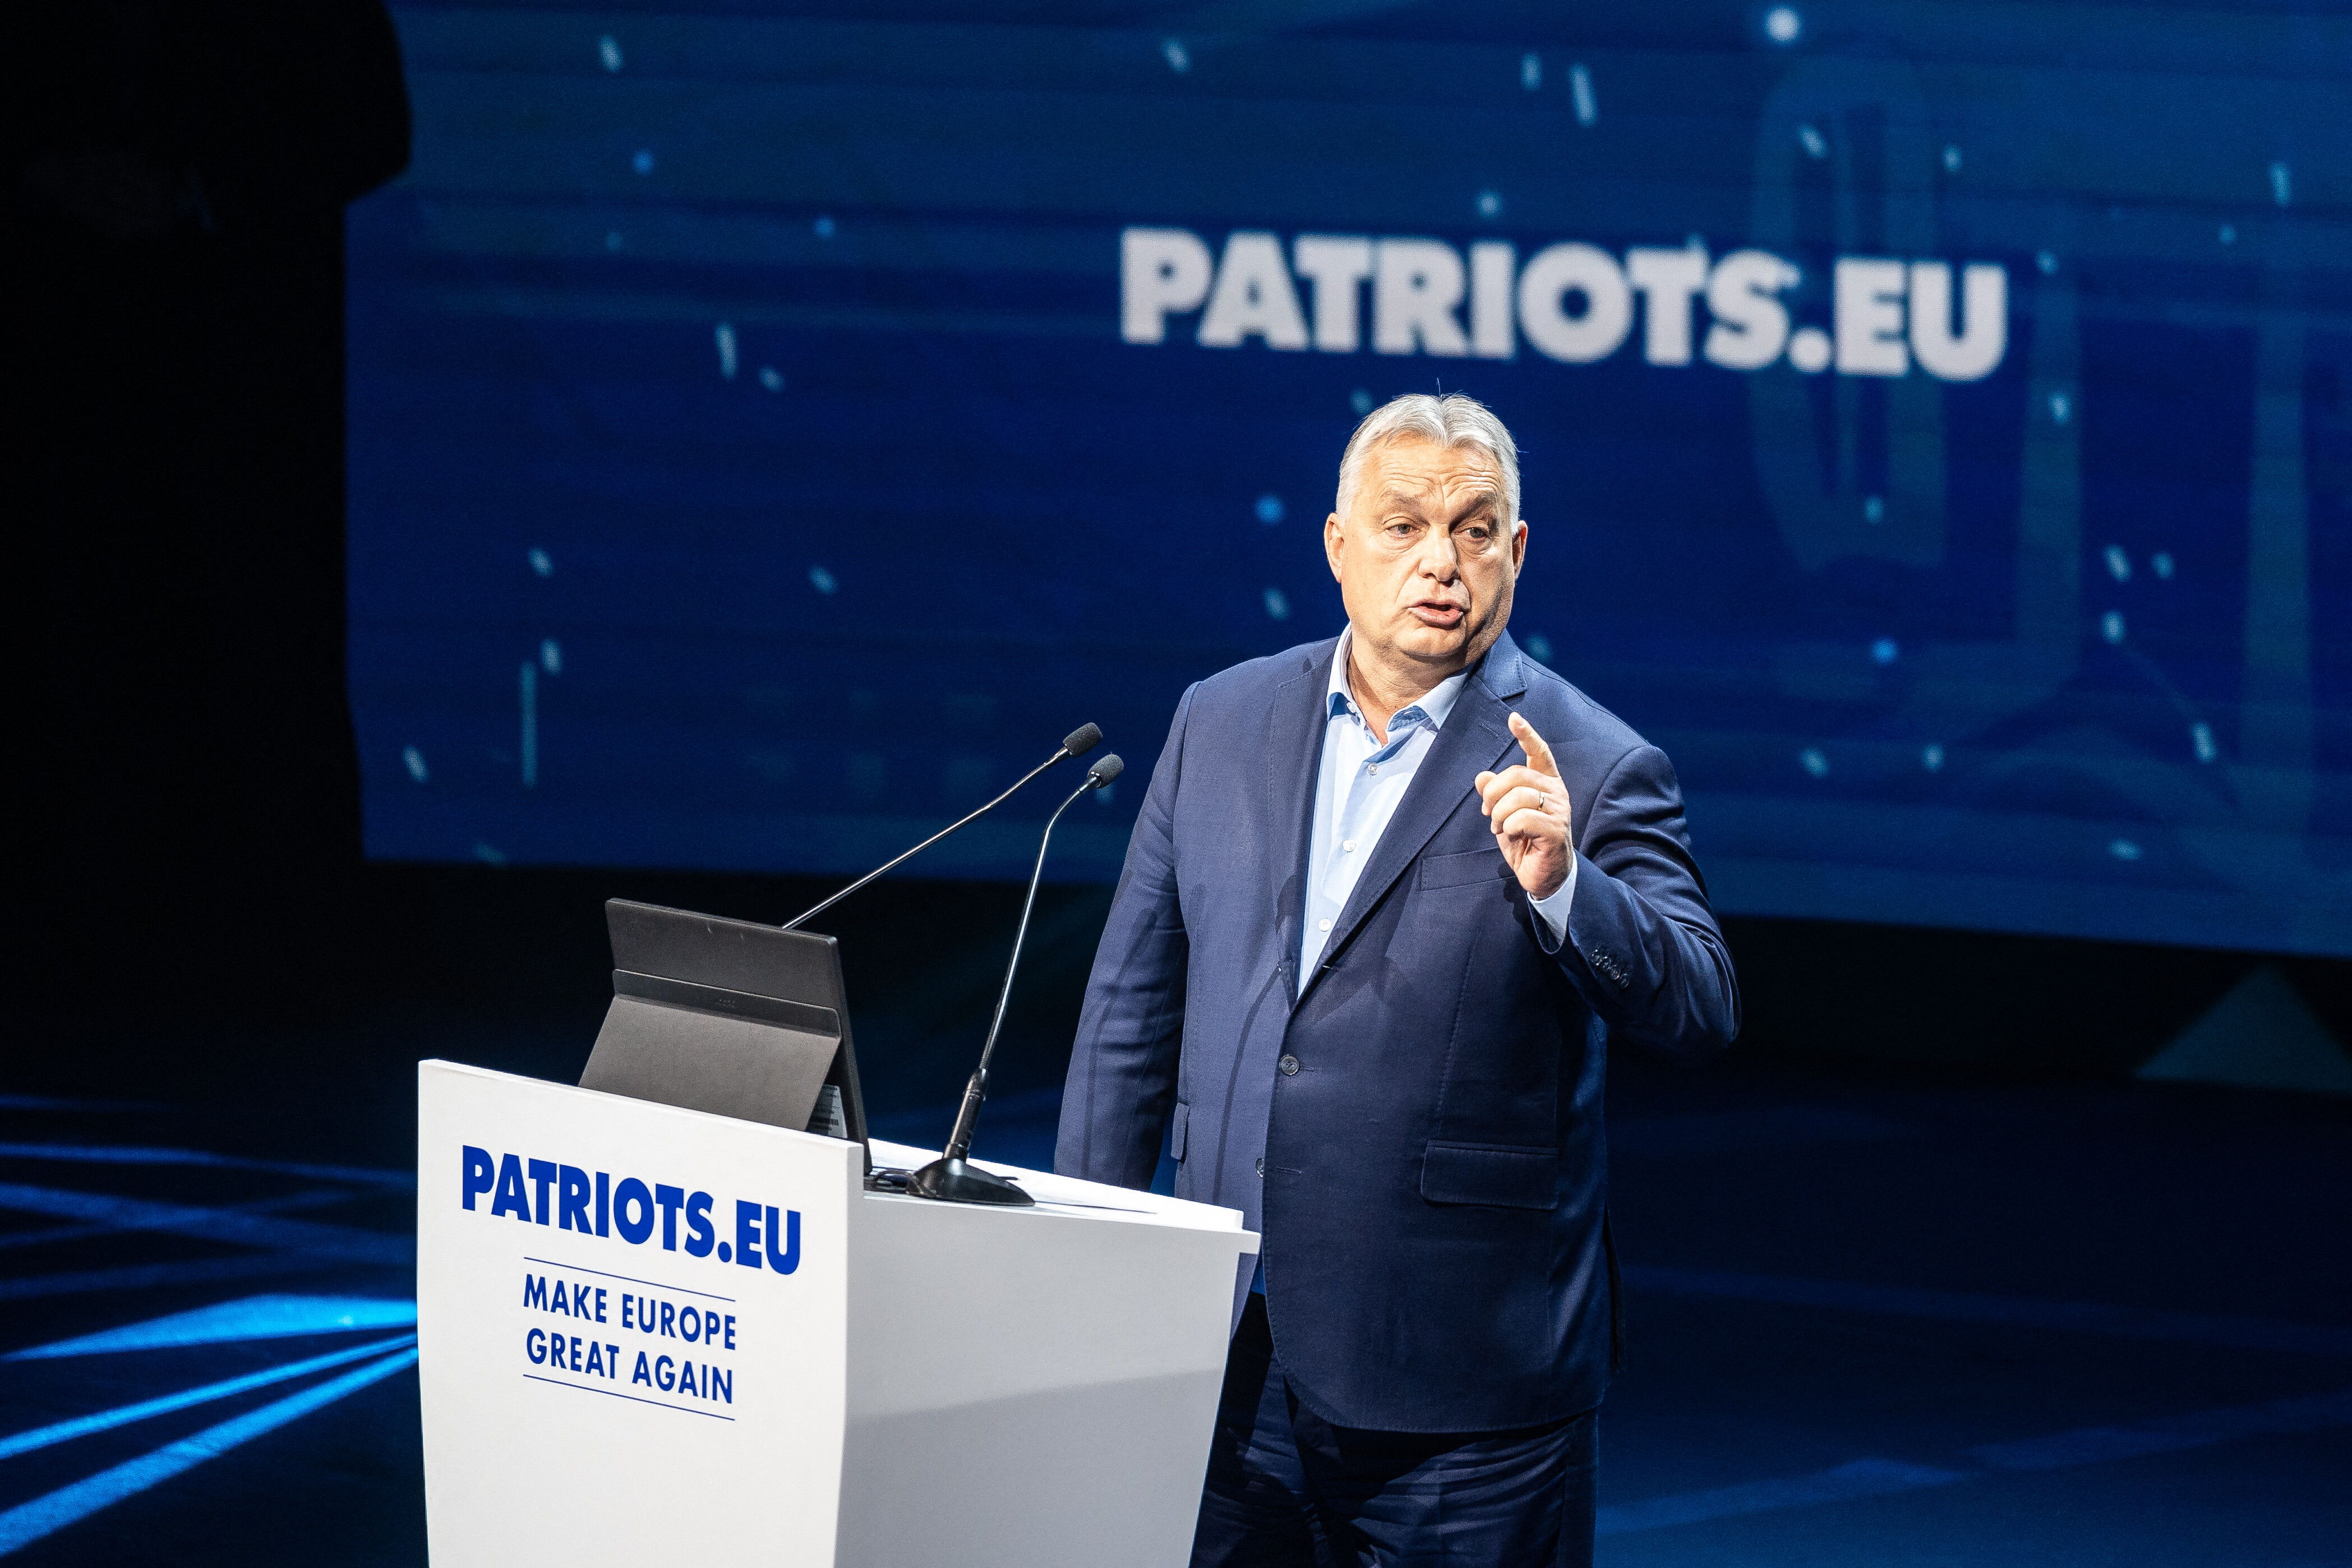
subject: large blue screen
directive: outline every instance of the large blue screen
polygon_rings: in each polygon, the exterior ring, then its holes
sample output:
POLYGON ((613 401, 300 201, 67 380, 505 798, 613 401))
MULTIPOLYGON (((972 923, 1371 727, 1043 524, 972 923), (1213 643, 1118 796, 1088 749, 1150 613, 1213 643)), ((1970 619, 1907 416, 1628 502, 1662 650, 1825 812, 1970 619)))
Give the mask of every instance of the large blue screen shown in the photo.
MULTIPOLYGON (((1514 635, 1675 757, 1714 895, 1726 910, 2345 954, 2352 938, 2352 21, 2315 9, 2153 5, 1295 4, 1185 7, 1050 0, 1024 5, 397 9, 417 121, 413 169, 350 216, 352 671, 373 856, 845 872, 869 866, 1005 785, 1087 719, 1147 768, 1183 686, 1230 663, 1338 631, 1343 617, 1318 545, 1340 449, 1359 414, 1400 391, 1464 390, 1492 404, 1520 437, 1531 538, 1514 635)), ((931 874, 1020 875, 1051 791, 932 851, 931 874)), ((1139 771, 1057 839, 1054 875, 1114 877, 1142 784, 1139 771)))

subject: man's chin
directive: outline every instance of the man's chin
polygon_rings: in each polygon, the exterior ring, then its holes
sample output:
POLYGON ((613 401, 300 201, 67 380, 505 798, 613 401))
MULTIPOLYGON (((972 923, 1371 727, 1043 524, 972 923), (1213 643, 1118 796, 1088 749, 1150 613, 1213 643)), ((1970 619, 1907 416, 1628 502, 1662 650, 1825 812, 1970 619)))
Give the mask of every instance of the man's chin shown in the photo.
POLYGON ((1435 627, 1416 622, 1402 630, 1395 641, 1399 651, 1422 662, 1456 665, 1466 662, 1474 630, 1466 624, 1451 627, 1435 627))

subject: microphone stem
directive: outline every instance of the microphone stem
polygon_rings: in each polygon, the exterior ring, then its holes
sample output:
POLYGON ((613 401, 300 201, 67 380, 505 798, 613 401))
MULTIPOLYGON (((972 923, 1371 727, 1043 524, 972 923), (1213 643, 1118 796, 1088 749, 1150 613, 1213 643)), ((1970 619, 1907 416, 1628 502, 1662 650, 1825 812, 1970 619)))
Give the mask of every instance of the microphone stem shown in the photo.
POLYGON ((809 920, 1001 804, 1034 778, 1071 754, 1066 749, 1058 749, 1055 754, 990 802, 832 895, 782 926, 782 931, 796 930, 809 920))
POLYGON ((942 1155, 955 1161, 968 1157, 981 1101, 984 1099, 988 1068, 1008 1008, 1009 999, 1053 832, 1061 816, 1080 797, 1098 786, 1091 775, 1051 815, 1043 835, 1018 923, 1011 957, 978 1067, 968 1084, 951 1138, 942 1155))

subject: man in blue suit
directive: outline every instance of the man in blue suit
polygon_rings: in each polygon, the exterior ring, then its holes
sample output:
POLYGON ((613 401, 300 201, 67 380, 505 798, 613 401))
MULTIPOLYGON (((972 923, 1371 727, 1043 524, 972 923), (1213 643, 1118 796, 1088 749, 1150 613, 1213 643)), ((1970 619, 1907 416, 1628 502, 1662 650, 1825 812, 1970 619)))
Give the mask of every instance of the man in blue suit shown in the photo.
POLYGON ((1505 632, 1527 543, 1513 437, 1469 397, 1411 395, 1372 412, 1348 444, 1324 542, 1349 617, 1341 636, 1223 670, 1184 693, 1140 813, 1090 981, 1064 1104, 1055 1168, 1088 1179, 1144 1187, 1169 1139, 1180 1196, 1241 1209, 1265 1250, 1235 1280, 1235 1326, 1193 1554, 1194 1564, 1589 1563, 1595 1415, 1612 1363, 1618 1307, 1601 1120, 1606 1042, 1634 1039, 1687 1063, 1710 1058, 1738 1032, 1735 976, 1686 837, 1677 783, 1664 753, 1516 647, 1505 632))

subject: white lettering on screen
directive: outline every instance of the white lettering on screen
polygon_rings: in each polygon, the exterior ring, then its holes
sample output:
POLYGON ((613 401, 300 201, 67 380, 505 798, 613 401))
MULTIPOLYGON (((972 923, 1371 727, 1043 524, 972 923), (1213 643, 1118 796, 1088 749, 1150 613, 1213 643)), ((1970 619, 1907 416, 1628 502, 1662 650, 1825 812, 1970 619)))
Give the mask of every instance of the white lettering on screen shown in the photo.
POLYGON ((1706 363, 1747 373, 1786 363, 1801 373, 1898 377, 1918 371, 1945 382, 1977 381, 1999 368, 2008 348, 2008 276, 1999 263, 1843 256, 1832 261, 1827 293, 1809 307, 1827 319, 1804 322, 1792 294, 1807 279, 1799 264, 1762 248, 1740 247, 1716 258, 1696 237, 1678 246, 1633 246, 1622 254, 1573 239, 1544 245, 1522 261, 1513 243, 1482 239, 1464 248, 1431 237, 1303 234, 1287 240, 1268 230, 1233 230, 1218 247, 1187 228, 1133 226, 1121 232, 1121 338, 1133 344, 1163 344, 1181 332, 1202 348, 1512 359, 1524 345, 1561 364, 1591 364, 1617 354, 1633 336, 1638 312, 1643 360, 1664 367, 1706 363))

